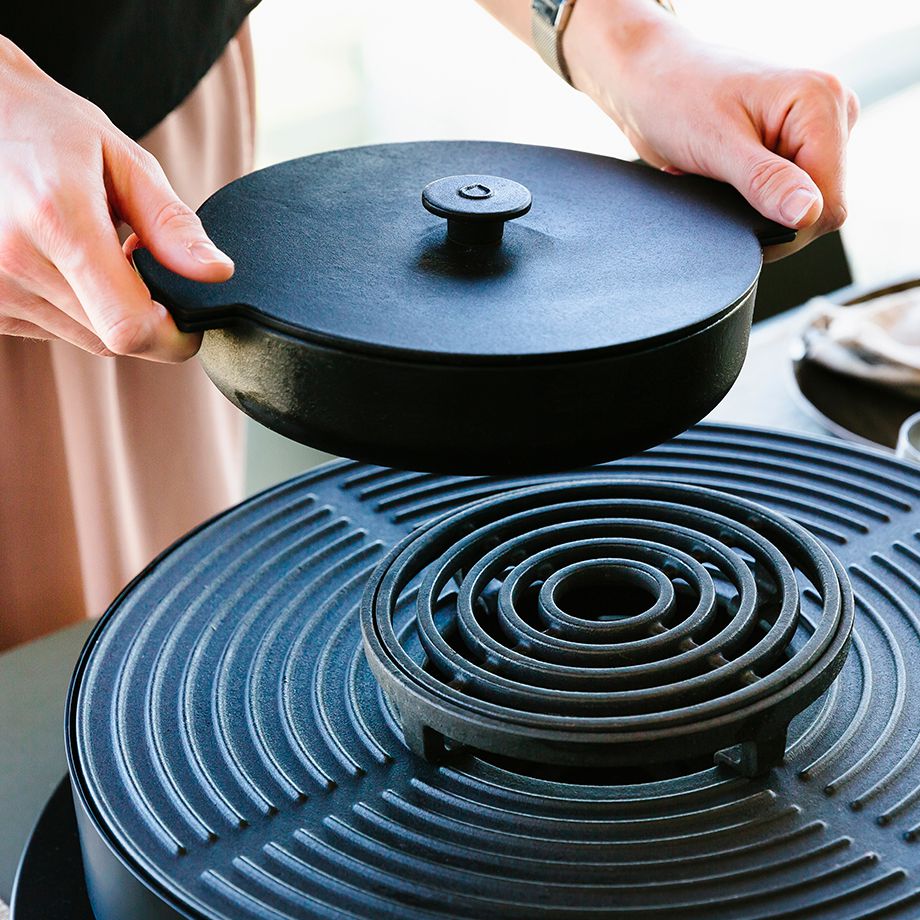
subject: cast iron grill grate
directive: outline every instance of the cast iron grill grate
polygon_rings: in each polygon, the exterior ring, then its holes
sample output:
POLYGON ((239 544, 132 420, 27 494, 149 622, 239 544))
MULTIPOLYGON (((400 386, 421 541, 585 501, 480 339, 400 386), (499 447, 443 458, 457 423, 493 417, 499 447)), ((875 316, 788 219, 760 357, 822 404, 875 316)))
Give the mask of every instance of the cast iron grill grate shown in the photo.
POLYGON ((430 760, 444 755, 447 739, 515 758, 585 767, 645 764, 711 754, 751 776, 781 762, 789 720, 828 688, 846 656, 853 619, 853 598, 841 565, 803 527, 746 500, 694 487, 645 481, 590 479, 535 486, 486 498, 406 537, 372 576, 364 602, 364 643, 371 667, 394 706, 409 747, 430 760))
MULTIPOLYGON (((125 592, 99 625, 78 668, 69 710, 71 771, 87 835, 96 835, 157 894, 161 917, 256 918, 357 917, 565 917, 808 918, 914 917, 920 906, 920 700, 920 471, 878 454, 837 443, 746 429, 703 426, 641 456, 574 474, 513 479, 443 477, 339 463, 279 486, 230 511, 173 547, 125 592), (399 542, 432 518, 514 489, 561 485, 572 479, 589 491, 629 490, 626 480, 651 480, 685 497, 697 486, 761 504, 798 522, 840 559, 853 585, 856 608, 851 650, 831 688, 791 720, 783 766, 748 779, 723 766, 552 768, 460 746, 431 763, 408 750, 396 719, 363 654, 359 606, 373 570, 399 542)), ((792 566, 799 570, 799 627, 769 675, 794 661, 823 621, 834 591, 803 582, 807 552, 792 566)), ((576 619, 598 606, 571 587, 557 597, 576 619)), ((97 920, 115 920, 102 909, 104 869, 89 865, 90 883, 97 890, 97 920)), ((703 563, 727 606, 731 569, 713 570, 703 563)), ((748 552, 758 589, 772 569, 748 552)), ((482 599, 496 610, 508 573, 482 599)), ((618 612, 642 617, 643 591, 618 612)), ((520 599, 527 623, 539 598, 520 599)), ((765 622, 779 622, 774 603, 765 603, 765 622)), ((783 540, 752 527, 768 544, 783 540)))

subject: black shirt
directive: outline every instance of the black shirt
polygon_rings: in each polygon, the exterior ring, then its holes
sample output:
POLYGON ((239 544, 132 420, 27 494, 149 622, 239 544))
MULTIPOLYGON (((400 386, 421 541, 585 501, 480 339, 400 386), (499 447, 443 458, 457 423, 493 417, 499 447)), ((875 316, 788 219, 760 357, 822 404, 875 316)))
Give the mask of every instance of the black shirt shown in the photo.
POLYGON ((54 79, 98 105, 121 130, 137 140, 182 102, 214 63, 258 0, 0 0, 0 33, 14 42, 54 79))

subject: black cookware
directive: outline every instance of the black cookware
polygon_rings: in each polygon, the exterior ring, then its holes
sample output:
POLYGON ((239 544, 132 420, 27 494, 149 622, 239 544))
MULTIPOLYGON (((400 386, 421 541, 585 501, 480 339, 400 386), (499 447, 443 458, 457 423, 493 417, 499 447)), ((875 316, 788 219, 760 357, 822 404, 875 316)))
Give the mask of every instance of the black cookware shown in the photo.
MULTIPOLYGON (((307 918, 521 920, 675 917, 688 920, 916 918, 920 909, 920 537, 920 470, 883 454, 835 442, 739 427, 701 426, 640 456, 575 472, 499 478, 418 474, 340 461, 257 495, 176 543, 125 590, 93 631, 74 675, 67 710, 68 757, 87 886, 97 920, 303 920, 307 918)), ((75 837, 70 813, 68 836, 40 826, 21 877, 13 920, 71 917, 62 905, 86 903, 79 877, 68 874, 75 837), (64 862, 40 843, 67 839, 72 847, 64 862), (62 909, 30 913, 56 898, 62 909)))
POLYGON ((216 286, 190 282, 164 269, 145 250, 135 253, 136 268, 184 330, 206 330, 200 360, 220 390, 253 418, 293 439, 345 456, 406 468, 471 473, 551 470, 616 458, 660 442, 700 419, 722 398, 740 370, 746 348, 763 244, 791 238, 791 232, 763 220, 729 187, 696 177, 673 177, 641 165, 573 151, 501 143, 431 142, 373 146, 306 157, 256 172, 220 190, 199 211, 210 236, 237 262, 234 278, 216 286))

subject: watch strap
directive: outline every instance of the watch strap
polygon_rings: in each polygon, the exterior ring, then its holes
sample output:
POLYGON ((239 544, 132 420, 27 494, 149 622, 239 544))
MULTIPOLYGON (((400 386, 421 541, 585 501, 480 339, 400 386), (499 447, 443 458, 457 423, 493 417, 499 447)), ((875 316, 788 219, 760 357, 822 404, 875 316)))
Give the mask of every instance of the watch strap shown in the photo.
POLYGON ((567 20, 575 4, 574 0, 532 0, 531 28, 533 46, 544 62, 571 85, 571 77, 562 52, 562 40, 564 33, 563 17, 567 20))

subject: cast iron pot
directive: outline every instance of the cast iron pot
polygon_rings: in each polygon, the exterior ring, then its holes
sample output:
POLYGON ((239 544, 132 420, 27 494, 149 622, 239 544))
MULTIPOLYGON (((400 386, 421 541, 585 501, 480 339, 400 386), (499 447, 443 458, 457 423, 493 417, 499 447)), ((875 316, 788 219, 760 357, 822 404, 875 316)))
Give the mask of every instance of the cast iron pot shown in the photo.
POLYGON ((237 263, 232 280, 212 285, 188 281, 160 266, 146 250, 135 252, 135 265, 153 293, 185 331, 205 331, 200 359, 219 390, 252 418, 293 439, 339 455, 400 468, 469 474, 552 471, 614 459, 659 443, 698 421, 724 397, 744 362, 763 245, 790 239, 793 233, 763 220, 730 188, 706 179, 668 176, 644 165, 573 151, 489 142, 425 142, 356 148, 298 159, 254 173, 218 191, 199 211, 208 233, 237 263))

